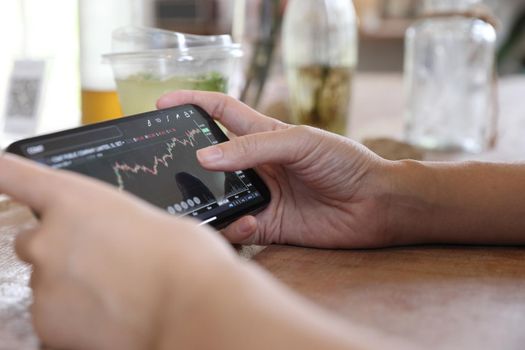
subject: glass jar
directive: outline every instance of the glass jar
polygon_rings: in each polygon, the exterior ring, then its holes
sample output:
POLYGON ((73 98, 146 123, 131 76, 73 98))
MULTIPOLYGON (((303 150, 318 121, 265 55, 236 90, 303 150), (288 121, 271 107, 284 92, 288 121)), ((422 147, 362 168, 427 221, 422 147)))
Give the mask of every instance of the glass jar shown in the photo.
POLYGON ((405 79, 407 96, 406 121, 405 133, 408 142, 429 150, 458 151, 479 152, 489 147, 495 136, 496 105, 495 60, 496 38, 496 28, 474 8, 480 0, 426 0, 425 5, 425 14, 407 30, 406 37, 405 68, 405 79))
POLYGON ((292 122, 299 124, 307 124, 345 135, 346 133, 352 87, 352 79, 357 61, 357 32, 355 11, 351 0, 291 0, 286 10, 283 27, 283 38, 284 60, 290 96, 292 122))

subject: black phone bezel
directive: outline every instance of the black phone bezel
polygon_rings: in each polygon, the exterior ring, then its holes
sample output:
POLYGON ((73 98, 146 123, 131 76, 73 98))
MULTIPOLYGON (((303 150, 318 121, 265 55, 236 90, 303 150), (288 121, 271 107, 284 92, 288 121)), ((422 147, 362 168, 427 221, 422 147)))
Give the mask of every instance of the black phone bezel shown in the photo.
MULTIPOLYGON (((125 123, 127 121, 155 116, 159 114, 171 113, 189 107, 193 108, 199 112, 204 119, 206 119, 213 134, 220 144, 229 140, 222 130, 211 116, 203 109, 200 106, 192 104, 183 105, 147 112, 106 121, 56 132, 19 140, 9 145, 5 151, 33 160, 30 156, 26 155, 23 151, 23 147, 28 144, 32 144, 73 134, 86 131, 95 130, 99 128, 125 123)), ((217 215, 217 219, 208 224, 218 229, 222 228, 233 222, 239 218, 246 215, 253 215, 263 210, 270 202, 271 198, 270 191, 261 178, 254 169, 241 169, 261 195, 262 201, 260 202, 249 203, 244 207, 229 208, 221 213, 221 216, 217 215)))

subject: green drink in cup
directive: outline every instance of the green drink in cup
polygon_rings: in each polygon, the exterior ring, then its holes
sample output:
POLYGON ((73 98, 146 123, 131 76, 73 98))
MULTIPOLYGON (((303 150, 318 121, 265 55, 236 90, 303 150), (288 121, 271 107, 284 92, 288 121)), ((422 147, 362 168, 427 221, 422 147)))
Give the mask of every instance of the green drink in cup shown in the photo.
POLYGON ((158 98, 168 92, 180 89, 215 91, 231 94, 238 80, 239 63, 242 52, 239 44, 233 43, 230 35, 205 36, 185 34, 151 28, 129 27, 116 29, 113 35, 113 53, 104 55, 105 60, 111 64, 116 81, 118 94, 124 115, 141 113, 155 109, 155 104, 158 98))

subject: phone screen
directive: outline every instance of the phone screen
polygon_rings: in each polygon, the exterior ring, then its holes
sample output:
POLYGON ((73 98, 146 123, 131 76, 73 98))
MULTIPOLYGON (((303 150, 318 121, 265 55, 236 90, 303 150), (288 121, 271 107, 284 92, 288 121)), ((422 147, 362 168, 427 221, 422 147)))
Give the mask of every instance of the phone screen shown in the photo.
POLYGON ((123 191, 128 191, 174 215, 190 215, 217 227, 223 226, 242 215, 262 209, 270 201, 269 191, 257 174, 251 169, 234 172, 214 172, 203 169, 197 160, 196 150, 228 140, 226 136, 206 112, 194 105, 186 105, 168 109, 156 111, 20 141, 10 146, 9 151, 58 169, 65 169, 91 176, 111 184, 123 191))

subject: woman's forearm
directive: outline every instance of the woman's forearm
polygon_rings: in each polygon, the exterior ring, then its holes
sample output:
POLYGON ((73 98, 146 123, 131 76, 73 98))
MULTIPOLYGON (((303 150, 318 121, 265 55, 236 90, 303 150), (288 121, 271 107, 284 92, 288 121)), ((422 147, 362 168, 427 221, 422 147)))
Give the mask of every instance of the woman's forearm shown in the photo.
MULTIPOLYGON (((209 287, 196 293, 200 295, 184 318, 169 318, 164 328, 169 332, 164 332, 162 349, 184 348, 207 349, 295 349, 307 350, 312 349, 406 349, 406 344, 401 345, 389 338, 381 336, 366 329, 349 324, 318 308, 290 291, 260 269, 250 263, 229 268, 211 280, 209 287)), ((180 312, 169 312, 169 315, 180 315, 180 312)))
POLYGON ((456 163, 432 163, 408 161, 391 163, 389 172, 392 183, 389 199, 388 227, 398 244, 425 243, 494 244, 525 244, 525 164, 495 164, 474 162, 456 163))

